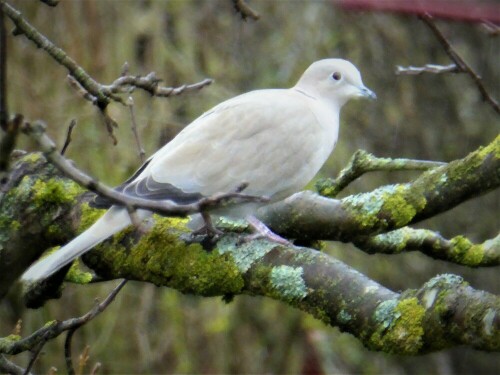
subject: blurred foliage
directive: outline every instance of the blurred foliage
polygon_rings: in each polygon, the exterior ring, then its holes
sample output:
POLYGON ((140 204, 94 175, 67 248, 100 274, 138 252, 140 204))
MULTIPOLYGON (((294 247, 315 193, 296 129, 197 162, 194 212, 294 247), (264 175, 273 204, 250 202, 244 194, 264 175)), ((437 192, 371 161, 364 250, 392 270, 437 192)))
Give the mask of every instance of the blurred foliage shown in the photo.
MULTIPOLYGON (((132 74, 145 74, 154 70, 166 86, 197 82, 206 77, 215 78, 215 84, 197 93, 166 99, 152 99, 144 93, 133 94, 139 130, 148 155, 169 140, 186 124, 218 102, 242 92, 259 88, 292 86, 303 71, 313 60, 328 57, 344 57, 358 65, 366 85, 378 93, 378 102, 351 102, 342 112, 340 142, 321 174, 333 177, 359 147, 380 156, 417 158, 448 161, 460 157, 491 140, 498 132, 498 117, 482 100, 469 78, 463 75, 395 76, 395 65, 449 64, 447 57, 425 25, 415 18, 371 13, 346 13, 326 1, 252 1, 248 3, 262 15, 260 21, 242 21, 229 0, 211 1, 62 1, 54 9, 35 1, 11 1, 31 23, 63 49, 96 79, 107 84, 118 77, 126 60, 132 74)), ((181 295, 175 291, 131 282, 102 316, 77 332, 74 338, 74 357, 90 345, 90 359, 86 371, 98 360, 103 366, 100 373, 305 373, 413 374, 500 373, 500 356, 461 348, 414 358, 405 358, 367 351, 354 338, 272 300, 242 296, 227 304, 217 298, 203 298, 181 295)), ((132 134, 128 108, 114 103, 110 112, 120 125, 116 132, 119 142, 114 148, 92 105, 82 99, 66 82, 66 71, 21 36, 8 39, 9 112, 19 112, 29 119, 43 119, 59 145, 63 145, 70 119, 78 120, 67 155, 80 167, 111 185, 120 183, 141 164, 132 134)), ((395 291, 416 287, 434 275, 446 272, 461 274, 475 287, 500 293, 498 269, 473 270, 433 260, 418 253, 395 256, 367 255, 348 245, 332 243, 328 252, 395 291)), ((0 336, 11 333, 20 318, 24 336, 51 319, 62 319, 82 314, 92 306, 95 297, 104 297, 111 285, 67 286, 62 299, 34 312, 22 309, 17 289, 0 306, 0 336)), ((421 224, 448 236, 464 234, 479 242, 497 234, 499 223, 500 196, 496 191, 421 224)), ((464 58, 479 71, 493 95, 499 98, 499 40, 486 35, 478 24, 438 23, 464 58)), ((369 190, 382 184, 412 179, 414 173, 380 173, 364 176, 342 194, 369 190)), ((65 372, 61 338, 48 344, 34 368, 35 372, 46 371, 52 365, 65 372)), ((22 137, 18 148, 34 149, 28 140, 22 137)))

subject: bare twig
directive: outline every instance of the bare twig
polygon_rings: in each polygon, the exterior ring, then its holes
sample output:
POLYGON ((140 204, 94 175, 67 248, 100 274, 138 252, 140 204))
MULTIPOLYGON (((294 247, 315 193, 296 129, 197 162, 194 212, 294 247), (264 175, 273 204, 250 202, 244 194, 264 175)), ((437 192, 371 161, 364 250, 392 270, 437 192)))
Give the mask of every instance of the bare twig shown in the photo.
POLYGON ((71 355, 71 348, 72 338, 77 329, 78 328, 73 328, 69 330, 68 329, 64 345, 64 353, 67 372, 70 375, 74 375, 75 371, 73 365, 71 355))
POLYGON ((500 26, 497 25, 492 22, 488 21, 485 21, 482 25, 483 30, 490 36, 493 37, 497 37, 499 34, 500 36, 500 26))
POLYGON ((333 198, 341 191, 351 183, 362 175, 368 172, 381 171, 395 171, 426 170, 442 166, 446 164, 442 162, 428 161, 399 158, 395 159, 385 158, 378 158, 363 150, 358 150, 352 157, 348 164, 339 174, 336 179, 321 179, 316 184, 316 188, 321 195, 333 198))
POLYGON ((450 73, 455 73, 460 72, 460 69, 454 64, 447 65, 445 66, 433 64, 427 64, 422 67, 417 67, 411 66, 407 67, 399 66, 396 67, 396 75, 419 75, 423 73, 431 73, 435 74, 450 73))
POLYGON ((67 77, 68 82, 73 89, 84 99, 90 102, 96 106, 98 101, 97 97, 89 93, 71 74, 68 74, 67 77))
POLYGON ((10 341, 3 344, 0 350, 1 353, 13 355, 17 354, 37 348, 37 345, 43 344, 48 341, 58 336, 64 332, 77 329, 89 322, 102 312, 109 306, 126 283, 128 280, 122 280, 110 293, 103 302, 97 304, 89 311, 85 314, 76 318, 72 318, 62 321, 53 321, 47 324, 30 335, 17 341, 10 341))
POLYGON ((176 88, 158 86, 159 80, 153 72, 144 77, 123 75, 110 85, 103 85, 96 81, 63 50, 52 42, 28 22, 23 17, 19 11, 3 0, 0 0, 0 7, 16 26, 15 35, 23 34, 37 46, 47 52, 56 61, 67 69, 71 78, 70 83, 77 88, 82 94, 84 98, 90 101, 103 112, 111 100, 126 105, 125 101, 117 94, 126 92, 129 93, 138 88, 142 89, 155 96, 164 97, 179 95, 183 93, 198 90, 212 83, 212 80, 206 79, 198 83, 190 85, 186 85, 176 88))
POLYGON ((29 374, 34 364, 38 358, 42 350, 45 343, 46 342, 42 340, 30 350, 31 352, 31 357, 27 367, 24 372, 24 374, 29 374))
POLYGON ((421 16, 422 21, 430 28, 448 56, 456 65, 458 70, 461 72, 467 73, 472 79, 481 94, 483 100, 490 104, 497 113, 500 114, 500 106, 497 100, 491 96, 485 87, 481 78, 464 60, 456 51, 444 35, 437 26, 429 14, 421 16))
POLYGON ((71 136, 72 136, 72 132, 77 123, 75 119, 72 119, 68 128, 66 137, 65 142, 61 150, 61 155, 64 155, 72 139, 71 136))
POLYGON ((33 137, 36 141, 48 160, 58 168, 63 173, 74 181, 88 189, 109 199, 117 204, 134 209, 141 208, 165 215, 176 216, 183 216, 208 210, 217 207, 245 202, 268 202, 269 198, 244 194, 237 192, 219 193, 209 197, 203 198, 193 203, 184 205, 176 204, 170 201, 155 201, 129 196, 110 188, 98 181, 90 177, 75 167, 57 151, 54 143, 45 133, 45 126, 42 122, 37 122, 32 125, 28 123, 24 124, 23 131, 33 137))
POLYGON ((142 164, 145 160, 145 154, 146 154, 141 142, 139 134, 137 128, 136 118, 135 116, 134 103, 133 98, 130 96, 128 99, 128 106, 130 111, 131 123, 131 128, 135 139, 139 154, 139 157, 142 164))
POLYGON ((240 15, 242 19, 246 21, 247 18, 250 18, 254 20, 258 20, 261 16, 249 6, 244 0, 232 0, 233 5, 235 9, 240 15))
POLYGON ((117 146, 118 140, 114 134, 114 129, 118 128, 118 123, 108 114, 107 107, 102 109, 97 112, 102 116, 101 119, 102 119, 108 134, 112 140, 113 144, 113 145, 117 146))
POLYGON ((19 34, 23 34, 38 47, 46 51, 50 56, 67 69, 72 76, 76 79, 85 90, 96 96, 99 102, 108 103, 109 99, 100 89, 100 85, 92 78, 71 58, 66 53, 66 52, 57 46, 25 20, 20 12, 9 4, 4 1, 0 1, 0 6, 8 17, 13 21, 16 26, 16 32, 19 34))
POLYGON ((24 368, 18 366, 12 362, 6 359, 4 355, 0 354, 0 371, 3 373, 17 375, 22 375, 26 374, 31 375, 30 371, 27 374, 24 368))
POLYGON ((109 85, 102 85, 101 88, 103 92, 107 94, 132 93, 135 89, 139 88, 149 93, 153 96, 164 97, 176 96, 185 93, 199 90, 213 83, 213 79, 205 79, 196 83, 188 85, 186 84, 175 88, 171 87, 165 87, 159 86, 160 80, 153 71, 145 76, 133 76, 129 75, 121 76, 109 85))

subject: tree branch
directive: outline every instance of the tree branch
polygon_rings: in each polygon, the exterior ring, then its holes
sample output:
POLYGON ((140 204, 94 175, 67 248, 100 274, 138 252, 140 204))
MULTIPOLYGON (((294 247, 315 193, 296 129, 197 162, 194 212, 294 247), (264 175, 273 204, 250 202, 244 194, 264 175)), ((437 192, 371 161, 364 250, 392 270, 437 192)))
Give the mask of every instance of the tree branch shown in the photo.
POLYGON ((358 194, 338 200, 321 197, 310 192, 298 193, 287 199, 267 207, 260 217, 273 231, 289 238, 335 240, 349 242, 360 236, 374 235, 398 229, 444 212, 471 198, 480 196, 500 186, 500 136, 496 137, 490 144, 472 152, 463 159, 456 160, 445 165, 425 172, 410 183, 384 186, 367 193, 358 194))
POLYGON ((497 236, 480 244, 475 244, 463 236, 457 236, 449 240, 443 237, 438 233, 433 231, 422 229, 414 229, 407 227, 372 237, 361 237, 353 239, 352 242, 360 249, 370 254, 380 253, 387 254, 397 254, 410 251, 419 251, 433 258, 443 260, 470 267, 500 266, 500 235, 497 236))
POLYGON ((424 23, 428 26, 449 57, 455 64, 459 72, 463 72, 469 75, 472 79, 477 88, 481 94, 483 100, 491 105, 494 110, 500 115, 500 106, 497 100, 490 95, 484 85, 481 77, 465 61, 455 50, 451 44, 437 26, 430 15, 427 14, 420 17, 424 23))
POLYGON ((131 92, 138 88, 142 89, 155 96, 165 97, 177 95, 188 92, 196 91, 211 84, 213 81, 209 79, 190 85, 184 85, 178 88, 162 87, 158 85, 160 81, 153 72, 144 77, 138 76, 123 76, 114 81, 111 85, 103 85, 96 81, 63 50, 52 42, 28 22, 23 17, 19 11, 3 0, 0 0, 0 7, 16 26, 15 35, 23 34, 37 46, 47 52, 54 60, 67 69, 70 75, 70 82, 78 87, 83 91, 85 99, 89 100, 99 108, 103 113, 111 100, 124 104, 124 100, 116 94, 127 92, 131 92))
POLYGON ((396 75, 419 75, 423 73, 441 74, 446 73, 457 73, 461 72, 461 71, 456 64, 452 64, 444 66, 440 65, 432 64, 427 64, 422 67, 417 67, 411 66, 407 67, 399 66, 396 67, 396 75))
MULTIPOLYGON (((459 276, 445 275, 434 278, 417 290, 408 290, 401 293, 392 292, 351 268, 327 255, 311 249, 280 245, 262 240, 256 240, 241 244, 237 234, 224 235, 209 252, 199 244, 190 242, 186 235, 185 219, 156 217, 154 224, 147 233, 127 230, 98 246, 84 257, 85 263, 95 271, 102 280, 121 278, 148 282, 177 289, 181 292, 205 296, 247 294, 268 296, 304 310, 325 322, 353 334, 371 349, 402 354, 419 354, 457 345, 466 345, 483 350, 500 350, 500 300, 496 296, 471 288, 459 276)), ((23 222, 23 232, 28 232, 38 251, 53 235, 52 243, 60 239, 59 230, 50 228, 64 227, 61 231, 65 236, 73 237, 90 225, 102 211, 88 208, 87 202, 92 198, 71 187, 75 183, 56 174, 54 169, 41 158, 33 159, 33 155, 27 155, 16 164, 17 182, 0 205, 0 213, 10 215, 9 220, 23 222), (22 217, 28 212, 38 219, 24 222, 22 217), (16 210, 10 213, 6 208, 12 203, 17 204, 16 210), (49 174, 43 173, 44 169, 53 170, 49 174), (63 197, 69 204, 61 204, 63 197)), ((5 250, 25 254, 30 249, 24 241, 15 250, 10 244, 16 235, 15 231, 8 230, 1 232, 0 239, 6 238, 3 244, 5 250)), ((335 201, 321 197, 322 201, 335 201)), ((450 168, 451 163, 443 168, 450 168)))
POLYGON ((0 370, 8 374, 17 375, 30 375, 33 373, 29 372, 26 372, 23 368, 18 366, 12 362, 6 359, 4 355, 0 353, 0 370))
POLYGON ((427 170, 441 166, 446 165, 446 163, 441 162, 417 160, 398 158, 394 159, 386 158, 379 158, 363 150, 357 150, 354 154, 348 164, 339 174, 336 179, 320 179, 315 185, 318 192, 323 196, 333 198, 352 182, 367 172, 382 171, 396 171, 427 170))
POLYGON ((12 355, 18 354, 23 352, 30 351, 39 345, 43 345, 48 341, 67 331, 73 331, 79 328, 89 322, 102 312, 109 306, 126 283, 128 280, 123 280, 119 285, 115 287, 102 303, 98 303, 89 311, 85 314, 79 317, 70 319, 63 321, 52 321, 46 324, 41 328, 24 338, 11 338, 9 337, 0 339, 0 353, 12 355))

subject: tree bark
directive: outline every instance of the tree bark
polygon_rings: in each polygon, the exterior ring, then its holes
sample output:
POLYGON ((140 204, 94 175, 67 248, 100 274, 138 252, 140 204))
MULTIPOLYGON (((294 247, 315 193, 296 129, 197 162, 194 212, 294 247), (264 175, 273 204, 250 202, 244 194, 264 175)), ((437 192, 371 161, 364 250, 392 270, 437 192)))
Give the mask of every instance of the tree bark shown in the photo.
MULTIPOLYGON (((239 234, 227 233, 216 244, 192 243, 186 225, 188 219, 156 217, 146 233, 130 228, 98 246, 84 257, 85 263, 97 273, 100 280, 123 278, 148 282, 177 289, 182 292, 205 296, 248 294, 271 297, 307 312, 324 322, 356 336, 370 349, 401 354, 419 354, 456 345, 467 345, 481 350, 500 351, 500 300, 497 296, 471 288, 462 278, 452 275, 436 276, 418 289, 395 293, 328 255, 309 248, 278 245, 261 239, 239 244, 239 234)), ((360 200, 346 198, 340 201, 302 194, 308 198, 311 206, 295 197, 271 209, 266 217, 275 225, 279 213, 283 225, 274 228, 284 228, 282 234, 299 233, 302 224, 306 238, 339 238, 343 240, 370 233, 378 233, 399 227, 456 204, 459 197, 471 197, 474 185, 478 195, 492 189, 498 181, 498 139, 437 174, 433 171, 424 174, 413 184, 373 192, 373 197, 386 199, 398 194, 403 194, 405 206, 423 207, 412 215, 390 216, 396 212, 383 203, 374 210, 360 204, 372 201, 367 194, 360 200), (462 187, 452 195, 449 203, 424 189, 424 181, 433 181, 431 190, 451 191, 454 181, 462 187), (451 180, 452 171, 458 173, 459 165, 465 165, 468 177, 463 181, 451 180), (323 229, 313 231, 309 216, 320 219, 318 226, 323 229), (475 181, 490 172, 489 182, 481 184, 475 181), (410 192, 426 197, 425 204, 419 202, 410 192), (293 215, 303 209, 301 216, 293 215), (368 222, 368 228, 359 223, 368 222)), ((28 154, 15 163, 9 183, 0 201, 0 291, 4 294, 25 268, 47 248, 66 242, 87 228, 104 211, 90 208, 88 202, 92 197, 72 181, 63 176, 40 154, 28 154)), ((33 305, 38 305, 59 292, 58 286, 64 275, 59 273, 47 284, 33 286, 27 295, 33 305)), ((94 278, 89 274, 72 267, 67 277, 70 281, 89 282, 94 278)))

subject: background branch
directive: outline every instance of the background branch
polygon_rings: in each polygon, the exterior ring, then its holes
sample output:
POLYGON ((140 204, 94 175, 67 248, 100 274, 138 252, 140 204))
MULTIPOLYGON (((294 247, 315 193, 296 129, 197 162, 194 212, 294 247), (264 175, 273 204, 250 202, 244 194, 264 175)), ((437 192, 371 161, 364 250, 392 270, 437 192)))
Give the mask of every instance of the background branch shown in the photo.
POLYGON ((30 375, 33 373, 29 372, 25 372, 27 371, 25 369, 6 359, 4 355, 0 353, 0 369, 1 371, 7 373, 5 374, 20 375, 30 375))
POLYGON ((0 338, 0 353, 14 355, 37 348, 39 345, 43 345, 48 341, 68 331, 74 331, 89 322, 101 313, 109 306, 126 283, 128 281, 123 279, 102 302, 96 304, 92 309, 82 316, 75 318, 71 318, 64 321, 53 321, 45 325, 25 338, 12 340, 8 338, 0 338))
POLYGON ((406 227, 386 233, 371 237, 360 237, 352 240, 353 244, 360 249, 371 254, 379 253, 388 254, 397 254, 410 251, 419 251, 433 258, 443 260, 470 267, 496 266, 500 265, 500 235, 476 245, 463 236, 457 236, 448 240, 438 233, 430 230, 422 229, 414 229, 406 227))
POLYGON ((461 72, 467 73, 472 79, 481 94, 483 100, 490 104, 493 109, 500 115, 500 106, 497 100, 490 95, 484 85, 481 77, 465 61, 455 50, 451 44, 437 26, 430 15, 424 15, 420 17, 424 23, 429 27, 449 57, 456 65, 458 70, 461 72))
POLYGON ((140 76, 122 76, 117 79, 110 85, 103 85, 96 81, 63 50, 52 42, 28 22, 27 22, 19 11, 3 0, 0 0, 0 6, 3 12, 16 24, 15 35, 23 34, 37 46, 48 53, 54 60, 67 69, 70 75, 69 80, 72 85, 81 93, 82 97, 96 105, 103 114, 107 130, 116 145, 117 141, 113 134, 113 128, 116 127, 116 123, 107 113, 106 109, 111 99, 126 106, 125 102, 118 94, 126 92, 130 93, 139 88, 149 92, 152 96, 165 97, 174 96, 189 92, 197 91, 213 82, 210 78, 196 83, 175 88, 169 87, 162 87, 158 85, 160 81, 153 72, 144 77, 140 76))
POLYGON ((455 64, 450 64, 445 66, 433 64, 427 64, 422 67, 417 67, 411 66, 407 67, 399 66, 396 67, 396 75, 419 75, 423 73, 441 74, 446 73, 457 73, 462 71, 455 64))
POLYGON ((441 166, 446 165, 446 163, 431 161, 415 160, 400 158, 393 159, 387 158, 379 158, 363 150, 357 150, 354 154, 346 167, 342 169, 336 179, 322 179, 318 180, 315 186, 318 193, 329 198, 333 198, 352 182, 367 172, 384 171, 396 171, 427 170, 441 166))

